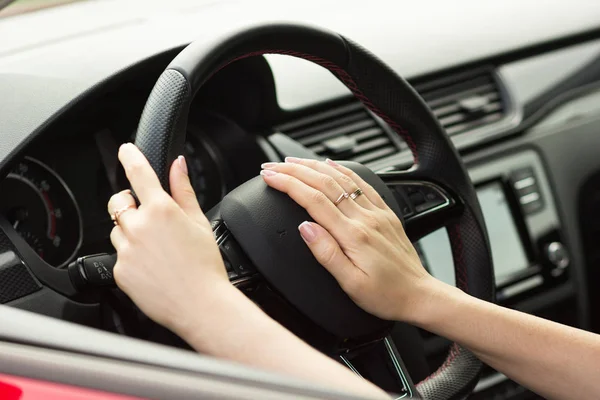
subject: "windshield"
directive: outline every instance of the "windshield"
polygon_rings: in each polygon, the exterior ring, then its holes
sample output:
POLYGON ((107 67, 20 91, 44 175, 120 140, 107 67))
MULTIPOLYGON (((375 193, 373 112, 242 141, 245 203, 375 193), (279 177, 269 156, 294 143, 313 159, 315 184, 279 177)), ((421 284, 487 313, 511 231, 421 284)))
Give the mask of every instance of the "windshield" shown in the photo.
POLYGON ((21 14, 34 11, 45 8, 53 7, 77 1, 84 1, 82 0, 18 0, 16 1, 0 11, 0 18, 21 14))

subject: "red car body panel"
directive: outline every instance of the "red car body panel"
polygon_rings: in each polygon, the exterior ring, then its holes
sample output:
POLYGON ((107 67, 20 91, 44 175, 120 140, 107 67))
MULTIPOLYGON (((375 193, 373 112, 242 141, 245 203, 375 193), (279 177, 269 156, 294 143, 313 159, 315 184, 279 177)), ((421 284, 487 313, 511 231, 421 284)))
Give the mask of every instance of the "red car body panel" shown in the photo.
POLYGON ((8 375, 0 374, 0 399, 5 400, 104 400, 142 400, 141 398, 88 389, 80 387, 61 384, 45 381, 40 381, 32 379, 8 375))

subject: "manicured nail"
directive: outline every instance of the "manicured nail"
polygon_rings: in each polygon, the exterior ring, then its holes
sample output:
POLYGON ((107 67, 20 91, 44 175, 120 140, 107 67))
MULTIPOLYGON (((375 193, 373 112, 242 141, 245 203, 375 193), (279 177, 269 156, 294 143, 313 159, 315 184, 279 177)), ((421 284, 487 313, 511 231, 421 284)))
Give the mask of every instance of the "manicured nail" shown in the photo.
POLYGON ((327 163, 332 166, 335 167, 339 167, 340 165, 334 161, 328 158, 326 159, 326 163, 327 163))
POLYGON ((300 224, 298 228, 302 237, 307 243, 311 243, 315 240, 317 235, 316 231, 312 225, 312 224, 306 221, 304 221, 304 222, 300 224))
POLYGON ((185 174, 187 175, 188 174, 188 170, 186 161, 183 155, 179 155, 177 159, 179 166, 184 173, 185 174))
POLYGON ((272 176, 276 175, 277 173, 276 171, 268 170, 263 170, 259 173, 263 176, 269 177, 272 176))
POLYGON ((261 168, 266 169, 271 169, 273 168, 278 164, 274 162, 269 162, 261 164, 261 168))
POLYGON ((296 157, 286 157, 285 160, 285 162, 290 163, 300 163, 301 161, 301 159, 296 157))

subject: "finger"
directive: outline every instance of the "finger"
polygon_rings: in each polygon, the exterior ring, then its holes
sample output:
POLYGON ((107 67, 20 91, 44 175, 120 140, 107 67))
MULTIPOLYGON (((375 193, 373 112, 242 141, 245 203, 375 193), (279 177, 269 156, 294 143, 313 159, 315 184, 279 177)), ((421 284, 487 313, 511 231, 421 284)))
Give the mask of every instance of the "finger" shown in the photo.
POLYGON ((301 236, 319 263, 329 271, 343 288, 348 287, 348 283, 358 278, 363 272, 353 264, 340 247, 338 243, 330 233, 318 224, 305 221, 298 227, 301 236))
POLYGON ((170 181, 171 195, 175 201, 183 210, 188 216, 198 222, 204 222, 206 218, 203 213, 198 202, 196 195, 189 179, 187 166, 185 158, 183 156, 179 156, 173 163, 170 170, 170 181))
POLYGON ((327 158, 326 163, 335 169, 352 179, 362 190, 364 194, 369 200, 370 202, 380 208, 387 209, 388 207, 377 191, 369 184, 365 181, 356 173, 350 169, 339 164, 332 160, 328 159, 327 158))
POLYGON ((126 238, 125 234, 120 226, 114 226, 110 234, 110 240, 113 246, 117 252, 122 251, 127 242, 127 238, 126 238))
POLYGON ((126 220, 132 217, 134 212, 136 209, 136 205, 135 200, 131 194, 131 190, 125 190, 111 196, 107 205, 108 212, 111 217, 112 218, 116 213, 120 211, 118 218, 118 224, 127 224, 126 220))
POLYGON ((119 149, 118 158, 123 166, 127 177, 140 202, 149 201, 157 196, 165 193, 155 172, 150 165, 147 159, 135 145, 128 143, 123 145, 119 149))
POLYGON ((294 177, 289 175, 270 170, 262 170, 261 174, 268 185, 273 188, 287 194, 310 214, 312 218, 324 227, 338 239, 344 239, 346 229, 350 221, 323 193, 311 187, 294 177))
MULTIPOLYGON (((327 163, 312 159, 303 159, 292 157, 287 157, 285 161, 288 163, 300 164, 322 173, 326 174, 335 179, 338 183, 347 193, 351 194, 361 186, 350 177, 339 171, 327 163)), ((368 198, 363 196, 359 196, 354 199, 354 202, 363 207, 369 209, 373 209, 375 208, 368 198)))
MULTIPOLYGON (((334 178, 326 174, 301 164, 297 163, 264 163, 261 168, 271 170, 289 175, 294 177, 311 187, 320 191, 327 196, 329 200, 335 204, 339 199, 341 195, 348 192, 342 188, 334 178)), ((343 213, 351 218, 355 217, 357 213, 360 209, 359 205, 354 202, 344 199, 338 202, 337 206, 343 213)))

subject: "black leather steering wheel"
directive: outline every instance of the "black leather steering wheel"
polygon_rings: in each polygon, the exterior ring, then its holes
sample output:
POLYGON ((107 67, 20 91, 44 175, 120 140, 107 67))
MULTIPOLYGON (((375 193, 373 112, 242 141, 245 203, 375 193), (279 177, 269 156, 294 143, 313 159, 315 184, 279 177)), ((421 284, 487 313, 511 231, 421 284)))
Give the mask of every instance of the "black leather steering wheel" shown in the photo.
MULTIPOLYGON (((270 53, 299 57, 320 65, 330 71, 351 90, 364 105, 384 120, 409 146, 414 158, 414 166, 407 171, 377 175, 360 165, 349 165, 374 187, 403 220, 410 237, 414 239, 444 226, 449 234, 455 265, 457 286, 469 294, 488 301, 494 301, 493 269, 490 249, 482 215, 475 191, 459 156, 445 132, 427 106, 410 85, 376 57, 355 43, 337 34, 307 26, 278 24, 258 26, 226 33, 216 39, 196 41, 182 51, 160 76, 146 104, 137 132, 136 143, 157 173, 164 188, 168 191, 168 169, 177 155, 182 154, 189 108, 194 95, 211 76, 230 63, 243 58, 270 53), (425 194, 427 201, 414 205, 407 201, 415 193, 425 194)), ((300 222, 310 217, 286 196, 267 187, 260 178, 254 178, 226 196, 220 206, 219 219, 254 266, 274 288, 304 315, 340 339, 353 339, 357 342, 375 337, 385 341, 395 355, 395 348, 385 335, 391 324, 364 312, 349 299, 326 270, 318 265, 298 235, 286 235, 281 232, 294 232, 300 222)), ((476 384, 482 364, 472 353, 457 344, 453 344, 445 362, 437 371, 416 386, 418 393, 406 393, 428 399, 445 400, 465 397, 476 384)))

